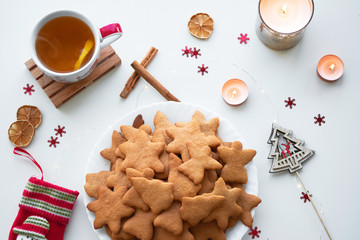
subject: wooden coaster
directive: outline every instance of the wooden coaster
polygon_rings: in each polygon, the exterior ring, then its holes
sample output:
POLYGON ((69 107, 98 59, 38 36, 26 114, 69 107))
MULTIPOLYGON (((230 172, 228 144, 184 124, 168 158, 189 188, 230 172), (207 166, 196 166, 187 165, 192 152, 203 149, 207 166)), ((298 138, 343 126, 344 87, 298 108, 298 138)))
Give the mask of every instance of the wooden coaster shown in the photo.
POLYGON ((43 73, 37 66, 32 59, 28 60, 25 64, 29 71, 45 92, 49 98, 57 108, 82 90, 89 86, 94 82, 100 77, 106 73, 120 64, 121 60, 115 52, 111 46, 108 46, 101 51, 100 56, 96 67, 91 74, 84 79, 78 82, 74 83, 65 83, 57 82, 52 79, 43 73))

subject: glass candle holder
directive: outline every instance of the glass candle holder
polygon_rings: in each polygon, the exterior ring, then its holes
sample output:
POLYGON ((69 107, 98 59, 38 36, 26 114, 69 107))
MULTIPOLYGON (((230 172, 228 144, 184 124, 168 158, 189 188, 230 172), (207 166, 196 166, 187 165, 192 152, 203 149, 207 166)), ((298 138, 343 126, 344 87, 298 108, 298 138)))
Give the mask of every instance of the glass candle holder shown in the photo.
POLYGON ((276 50, 285 50, 294 47, 302 38, 305 30, 313 17, 314 9, 314 4, 313 0, 260 0, 258 7, 258 16, 256 26, 256 31, 258 36, 263 43, 270 48, 276 50))

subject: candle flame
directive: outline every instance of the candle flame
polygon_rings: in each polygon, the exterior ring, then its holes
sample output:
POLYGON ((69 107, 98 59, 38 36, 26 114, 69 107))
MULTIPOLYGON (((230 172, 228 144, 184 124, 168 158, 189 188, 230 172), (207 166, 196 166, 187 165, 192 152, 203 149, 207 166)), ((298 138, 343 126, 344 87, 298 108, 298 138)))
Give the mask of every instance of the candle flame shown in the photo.
POLYGON ((287 10, 287 6, 285 3, 280 10, 282 15, 285 15, 287 10))
POLYGON ((237 93, 236 89, 235 91, 234 89, 232 92, 232 98, 234 98, 237 93))
POLYGON ((329 68, 330 70, 334 70, 335 66, 334 64, 331 64, 329 68))

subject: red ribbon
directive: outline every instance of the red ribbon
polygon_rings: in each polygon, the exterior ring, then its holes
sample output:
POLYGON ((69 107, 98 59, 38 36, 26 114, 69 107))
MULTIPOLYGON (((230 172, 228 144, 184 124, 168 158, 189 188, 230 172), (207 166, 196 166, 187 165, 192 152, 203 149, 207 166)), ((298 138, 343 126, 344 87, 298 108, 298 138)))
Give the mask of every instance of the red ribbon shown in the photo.
POLYGON ((25 157, 32 161, 39 169, 40 170, 42 175, 41 180, 43 180, 43 171, 41 167, 38 163, 32 156, 32 155, 25 150, 19 147, 15 147, 13 151, 14 154, 25 157))

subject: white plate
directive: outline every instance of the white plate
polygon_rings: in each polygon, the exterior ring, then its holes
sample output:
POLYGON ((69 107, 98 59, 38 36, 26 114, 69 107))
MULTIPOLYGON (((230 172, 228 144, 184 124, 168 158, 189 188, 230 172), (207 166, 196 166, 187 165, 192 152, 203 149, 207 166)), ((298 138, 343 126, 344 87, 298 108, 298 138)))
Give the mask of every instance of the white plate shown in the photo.
MULTIPOLYGON (((108 170, 110 167, 109 161, 103 159, 100 155, 100 151, 111 146, 111 138, 113 130, 119 130, 121 125, 131 125, 134 119, 138 114, 142 114, 145 123, 150 125, 154 130, 153 119, 158 110, 162 111, 172 123, 180 121, 190 121, 194 112, 198 110, 202 112, 207 120, 214 117, 219 117, 220 123, 219 130, 218 128, 219 136, 225 141, 233 141, 237 140, 243 143, 244 148, 246 148, 246 142, 239 133, 228 121, 212 111, 209 110, 202 107, 183 102, 179 103, 171 102, 165 102, 161 103, 156 103, 136 109, 115 122, 106 132, 94 147, 89 159, 85 174, 90 173, 98 172, 102 170, 108 170)), ((246 166, 248 177, 248 182, 245 186, 246 193, 257 195, 258 193, 258 188, 257 171, 254 162, 252 161, 246 166)), ((228 240, 238 240, 242 238, 249 229, 239 221, 237 225, 231 229, 227 231, 226 235, 228 240)), ((95 231, 101 240, 111 240, 103 228, 95 231)), ((95 214, 86 209, 89 220, 93 226, 93 223, 95 218, 95 214)), ((85 206, 94 199, 89 197, 87 194, 84 194, 84 202, 85 206)), ((252 211, 252 215, 254 215, 254 208, 252 211)))

